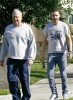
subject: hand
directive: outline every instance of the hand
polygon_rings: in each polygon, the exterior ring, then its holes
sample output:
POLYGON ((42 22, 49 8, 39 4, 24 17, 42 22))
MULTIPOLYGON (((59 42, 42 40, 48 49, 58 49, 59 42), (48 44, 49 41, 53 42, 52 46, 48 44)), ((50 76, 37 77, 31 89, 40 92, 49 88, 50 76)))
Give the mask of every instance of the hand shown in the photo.
POLYGON ((42 67, 44 70, 45 66, 45 62, 40 63, 42 64, 42 67))
POLYGON ((70 51, 68 55, 71 60, 72 58, 72 51, 71 53, 70 51))
POLYGON ((40 59, 42 66, 43 70, 45 67, 45 61, 44 63, 45 58, 43 54, 42 56, 41 54, 40 59))
POLYGON ((29 65, 31 65, 33 64, 33 60, 31 59, 29 59, 29 63, 28 61, 29 65))
POLYGON ((0 66, 2 66, 2 68, 4 64, 4 60, 1 60, 0 62, 0 66))

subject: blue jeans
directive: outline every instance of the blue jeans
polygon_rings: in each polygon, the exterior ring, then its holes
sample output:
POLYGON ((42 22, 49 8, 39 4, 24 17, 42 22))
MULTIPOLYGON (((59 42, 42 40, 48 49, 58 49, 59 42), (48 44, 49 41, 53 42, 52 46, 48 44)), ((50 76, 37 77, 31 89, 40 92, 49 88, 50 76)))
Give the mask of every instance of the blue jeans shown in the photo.
POLYGON ((48 77, 49 82, 52 94, 57 94, 57 90, 55 81, 54 76, 54 72, 55 66, 57 63, 60 71, 60 73, 62 84, 62 94, 67 93, 68 92, 67 83, 68 85, 67 76, 66 70, 67 64, 67 54, 65 53, 49 53, 48 56, 48 65, 47 69, 48 77))
POLYGON ((7 77, 8 79, 10 92, 12 95, 13 100, 26 100, 30 100, 31 95, 30 91, 29 82, 29 68, 28 61, 26 60, 17 60, 9 58, 8 57, 7 64, 7 77), (21 99, 21 95, 20 90, 18 86, 18 77, 19 79, 21 84, 23 96, 22 95, 22 99, 21 99))

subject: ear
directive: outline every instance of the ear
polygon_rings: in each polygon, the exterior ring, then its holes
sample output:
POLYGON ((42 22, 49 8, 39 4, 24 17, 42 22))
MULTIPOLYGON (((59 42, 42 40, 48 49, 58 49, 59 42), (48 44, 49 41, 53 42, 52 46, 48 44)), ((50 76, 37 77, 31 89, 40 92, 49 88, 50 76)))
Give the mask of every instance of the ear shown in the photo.
POLYGON ((59 18, 62 14, 61 11, 60 13, 59 11, 59 18))
POLYGON ((21 15, 21 19, 22 21, 22 17, 21 15))

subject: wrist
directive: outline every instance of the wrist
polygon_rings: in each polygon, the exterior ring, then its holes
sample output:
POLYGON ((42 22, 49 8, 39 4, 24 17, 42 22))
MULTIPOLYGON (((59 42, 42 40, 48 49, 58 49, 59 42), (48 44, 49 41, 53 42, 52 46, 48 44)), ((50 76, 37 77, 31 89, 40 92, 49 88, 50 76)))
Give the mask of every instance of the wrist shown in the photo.
POLYGON ((72 52, 72 50, 68 51, 71 52, 72 52))
POLYGON ((69 54, 72 54, 73 52, 73 51, 69 51, 69 54))
POLYGON ((27 59, 30 61, 35 61, 32 59, 27 59))

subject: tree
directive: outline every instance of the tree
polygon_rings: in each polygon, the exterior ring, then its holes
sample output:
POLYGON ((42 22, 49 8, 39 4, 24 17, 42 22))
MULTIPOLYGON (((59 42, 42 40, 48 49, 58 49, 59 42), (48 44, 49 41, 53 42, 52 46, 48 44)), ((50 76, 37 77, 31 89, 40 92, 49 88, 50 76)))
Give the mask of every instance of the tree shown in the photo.
POLYGON ((63 0, 62 2, 61 0, 62 9, 63 7, 62 11, 63 15, 61 16, 67 21, 69 18, 69 16, 73 15, 73 0, 63 0))
POLYGON ((48 22, 50 18, 50 14, 51 10, 55 7, 59 7, 59 9, 61 5, 60 4, 60 0, 0 0, 0 30, 1 28, 0 33, 2 35, 4 31, 6 26, 12 22, 11 16, 12 18, 11 14, 12 16, 12 12, 14 8, 19 8, 23 13, 23 21, 27 22, 28 23, 32 24, 36 27, 39 28, 43 27, 41 26, 43 25, 47 22, 48 22))

